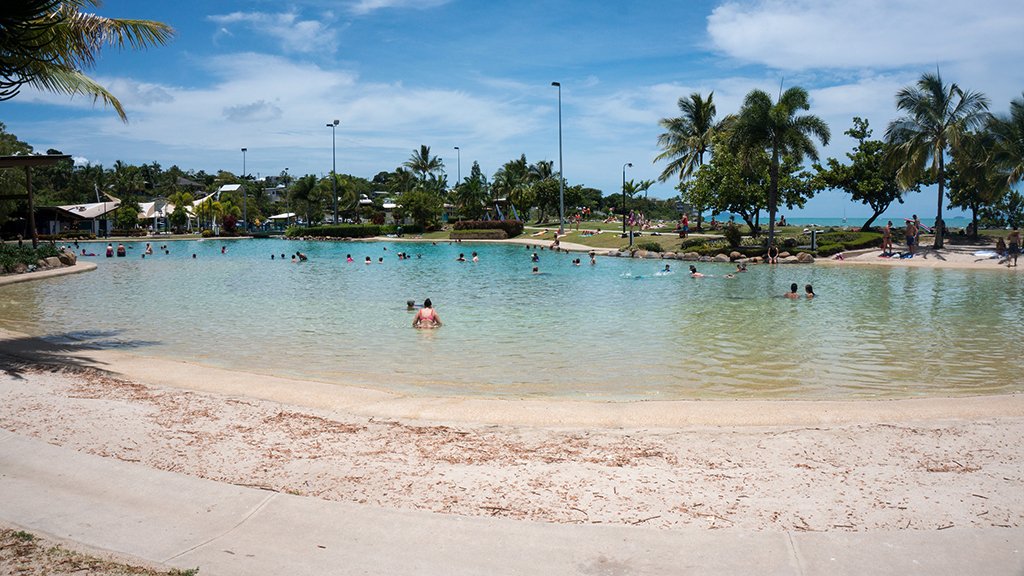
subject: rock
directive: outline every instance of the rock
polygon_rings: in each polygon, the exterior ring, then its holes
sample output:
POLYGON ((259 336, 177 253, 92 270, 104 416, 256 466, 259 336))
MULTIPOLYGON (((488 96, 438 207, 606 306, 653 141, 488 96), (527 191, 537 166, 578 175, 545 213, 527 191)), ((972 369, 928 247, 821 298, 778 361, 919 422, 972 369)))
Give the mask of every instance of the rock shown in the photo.
POLYGON ((635 258, 645 258, 648 256, 648 252, 645 250, 636 250, 633 254, 634 259, 635 258))
POLYGON ((28 268, 24 263, 16 263, 12 269, 12 273, 18 274, 22 274, 27 272, 28 268))
POLYGON ((803 263, 814 263, 814 258, 811 254, 804 252, 800 252, 802 253, 797 254, 796 258, 798 262, 803 263))
POLYGON ((681 259, 685 261, 697 261, 700 259, 700 255, 695 252, 687 252, 683 254, 681 259))
POLYGON ((786 257, 780 257, 779 262, 781 264, 792 264, 797 263, 799 262, 796 256, 788 256, 786 257))
POLYGON ((74 253, 66 251, 61 251, 58 256, 60 263, 65 266, 74 266, 77 261, 77 257, 74 253))
POLYGON ((716 262, 724 262, 726 263, 731 261, 730 256, 725 254, 718 254, 714 256, 713 261, 716 262))
POLYGON ((755 256, 748 259, 747 262, 753 264, 758 264, 763 262, 762 258, 758 256, 755 256))
POLYGON ((45 266, 52 268, 58 268, 62 266, 62 263, 59 257, 53 256, 45 258, 45 266))
POLYGON ((787 251, 783 251, 777 256, 781 259, 783 259, 791 256, 791 254, 787 251))
POLYGON ((37 261, 36 266, 38 268, 43 268, 47 267, 47 263, 45 259, 41 259, 37 261))
POLYGON ((745 256, 741 253, 737 251, 732 251, 729 255, 730 260, 738 260, 744 257, 745 256))
POLYGON ((660 255, 662 259, 676 259, 676 253, 674 252, 664 252, 660 255))

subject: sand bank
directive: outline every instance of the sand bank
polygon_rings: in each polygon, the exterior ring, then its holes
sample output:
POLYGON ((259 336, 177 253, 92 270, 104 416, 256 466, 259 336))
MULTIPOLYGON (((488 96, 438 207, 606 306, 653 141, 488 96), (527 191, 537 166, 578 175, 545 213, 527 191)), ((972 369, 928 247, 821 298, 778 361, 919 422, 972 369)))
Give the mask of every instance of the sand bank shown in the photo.
POLYGON ((73 266, 43 270, 19 274, 14 274, 0 275, 0 286, 49 278, 95 270, 97 266, 95 263, 79 261, 73 266))
MULTIPOLYGON (((948 246, 940 250, 927 247, 919 247, 912 258, 883 257, 880 249, 863 250, 846 253, 843 260, 828 258, 817 259, 816 263, 832 265, 864 265, 898 267, 964 269, 1001 271, 1015 273, 1020 271, 1020 266, 1007 268, 1005 261, 1000 265, 1001 259, 975 255, 978 252, 995 250, 993 246, 948 246)), ((902 250, 901 246, 897 251, 902 250)))

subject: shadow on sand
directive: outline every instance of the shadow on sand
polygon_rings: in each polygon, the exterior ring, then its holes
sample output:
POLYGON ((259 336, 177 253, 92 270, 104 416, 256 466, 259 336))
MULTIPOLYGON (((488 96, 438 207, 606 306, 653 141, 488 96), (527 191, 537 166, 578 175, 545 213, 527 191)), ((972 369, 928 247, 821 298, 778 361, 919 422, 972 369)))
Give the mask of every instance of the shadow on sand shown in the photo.
POLYGON ((0 372, 17 379, 22 379, 25 372, 31 370, 91 369, 105 371, 106 363, 76 354, 85 350, 118 349, 135 349, 154 345, 158 342, 119 339, 117 331, 90 331, 52 334, 41 337, 16 336, 0 340, 0 372))

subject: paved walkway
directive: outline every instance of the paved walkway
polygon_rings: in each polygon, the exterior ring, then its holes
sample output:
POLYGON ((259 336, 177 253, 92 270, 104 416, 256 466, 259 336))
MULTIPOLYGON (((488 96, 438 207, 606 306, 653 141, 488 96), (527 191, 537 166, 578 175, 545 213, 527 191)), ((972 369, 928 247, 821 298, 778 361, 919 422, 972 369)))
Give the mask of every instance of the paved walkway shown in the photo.
POLYGON ((341 574, 450 575, 474 574, 643 575, 695 574, 828 575, 897 574, 901 575, 1024 574, 1024 529, 1001 529, 849 533, 765 532, 686 530, 667 531, 640 527, 543 524, 502 519, 460 517, 325 501, 214 482, 78 452, 0 430, 0 521, 34 532, 69 539, 91 547, 183 569, 198 567, 203 576, 278 574, 303 575, 341 574))

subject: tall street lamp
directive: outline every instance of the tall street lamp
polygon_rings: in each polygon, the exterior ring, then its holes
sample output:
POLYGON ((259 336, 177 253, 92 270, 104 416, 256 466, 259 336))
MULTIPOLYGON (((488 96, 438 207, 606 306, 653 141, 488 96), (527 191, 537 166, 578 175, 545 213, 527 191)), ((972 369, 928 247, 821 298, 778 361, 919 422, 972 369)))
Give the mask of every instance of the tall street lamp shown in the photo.
POLYGON ((559 137, 559 235, 564 234, 564 178, 562 160, 562 126, 561 103, 561 86, 560 82, 552 82, 551 85, 558 88, 558 115, 559 137))
POLYGON ((331 123, 326 125, 332 129, 332 177, 333 203, 333 222, 336 226, 338 223, 338 207, 336 163, 336 142, 335 138, 336 132, 336 127, 341 123, 337 118, 331 123))
POLYGON ((632 163, 624 163, 622 171, 622 204, 623 226, 623 237, 627 236, 626 235, 626 222, 627 218, 626 205, 626 181, 625 176, 627 167, 633 167, 632 163))
POLYGON ((245 186, 246 162, 246 156, 247 148, 243 147, 241 150, 243 157, 242 185, 243 201, 243 220, 246 231, 248 229, 247 206, 247 195, 245 186))
POLYGON ((457 168, 458 166, 456 186, 461 182, 461 152, 459 146, 455 146, 454 148, 457 152, 457 168))

